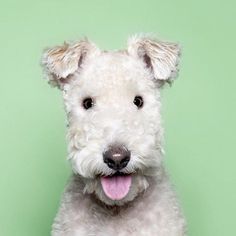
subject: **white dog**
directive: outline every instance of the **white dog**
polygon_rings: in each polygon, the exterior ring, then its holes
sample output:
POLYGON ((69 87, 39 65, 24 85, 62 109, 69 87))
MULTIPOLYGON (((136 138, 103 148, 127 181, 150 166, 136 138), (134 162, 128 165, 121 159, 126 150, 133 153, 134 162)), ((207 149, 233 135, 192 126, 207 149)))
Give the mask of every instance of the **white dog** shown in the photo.
POLYGON ((162 143, 163 134, 160 113, 160 87, 166 82, 171 83, 177 75, 177 67, 180 51, 177 44, 164 42, 143 36, 134 36, 129 39, 127 50, 109 52, 100 50, 92 43, 86 39, 75 43, 65 44, 48 50, 44 53, 42 61, 49 83, 58 87, 62 90, 68 121, 68 158, 71 162, 74 174, 64 193, 59 210, 54 222, 52 232, 53 236, 142 236, 185 236, 185 221, 173 191, 163 168, 162 159, 163 154, 162 143))

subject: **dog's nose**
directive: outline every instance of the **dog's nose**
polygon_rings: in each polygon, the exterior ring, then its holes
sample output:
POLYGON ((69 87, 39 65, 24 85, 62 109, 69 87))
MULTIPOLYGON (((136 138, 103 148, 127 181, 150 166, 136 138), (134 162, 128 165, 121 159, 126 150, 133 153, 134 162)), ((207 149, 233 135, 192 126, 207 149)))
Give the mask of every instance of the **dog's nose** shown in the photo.
POLYGON ((122 169, 127 166, 127 165, 130 160, 130 155, 131 155, 129 150, 123 146, 119 145, 112 145, 114 146, 110 146, 108 150, 106 150, 103 154, 103 158, 104 162, 108 165, 108 167, 114 170, 118 171, 122 169))

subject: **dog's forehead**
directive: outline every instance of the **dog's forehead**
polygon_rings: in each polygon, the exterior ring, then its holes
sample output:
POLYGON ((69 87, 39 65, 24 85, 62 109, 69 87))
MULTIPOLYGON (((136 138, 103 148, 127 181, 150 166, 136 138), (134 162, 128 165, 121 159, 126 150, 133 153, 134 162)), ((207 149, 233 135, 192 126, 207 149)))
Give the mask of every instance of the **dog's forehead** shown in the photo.
POLYGON ((141 82, 141 81, 145 83, 149 79, 150 73, 145 67, 144 63, 140 60, 134 58, 127 54, 126 51, 113 51, 111 52, 103 52, 98 56, 87 61, 83 68, 83 72, 81 76, 83 83, 94 84, 103 84, 103 86, 115 87, 126 86, 137 84, 141 82))

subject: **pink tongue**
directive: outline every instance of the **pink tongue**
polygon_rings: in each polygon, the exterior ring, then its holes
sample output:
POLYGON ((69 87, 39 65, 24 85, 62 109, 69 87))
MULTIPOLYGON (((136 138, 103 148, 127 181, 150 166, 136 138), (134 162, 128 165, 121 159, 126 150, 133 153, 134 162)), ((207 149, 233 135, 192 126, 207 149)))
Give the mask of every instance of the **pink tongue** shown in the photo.
POLYGON ((125 176, 116 176, 108 177, 110 176, 105 177, 101 177, 101 183, 104 191, 107 196, 108 197, 113 200, 119 200, 123 198, 128 194, 131 184, 131 176, 129 175, 125 176))

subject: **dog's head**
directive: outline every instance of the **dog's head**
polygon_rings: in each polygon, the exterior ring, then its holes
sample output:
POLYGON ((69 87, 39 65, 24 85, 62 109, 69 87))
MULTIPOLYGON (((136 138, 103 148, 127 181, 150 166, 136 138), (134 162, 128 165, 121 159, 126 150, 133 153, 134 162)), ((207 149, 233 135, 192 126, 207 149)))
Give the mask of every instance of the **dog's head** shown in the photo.
POLYGON ((133 36, 128 42, 128 50, 107 52, 99 50, 95 45, 86 39, 78 42, 52 48, 44 53, 42 61, 49 83, 58 87, 62 90, 68 121, 68 144, 69 156, 74 172, 82 176, 85 183, 85 193, 95 193, 100 200, 110 205, 121 205, 134 199, 137 195, 148 187, 148 177, 156 174, 161 165, 162 149, 162 132, 160 114, 160 93, 159 88, 166 82, 171 83, 177 75, 177 67, 180 51, 177 44, 164 42, 141 36, 133 36))

